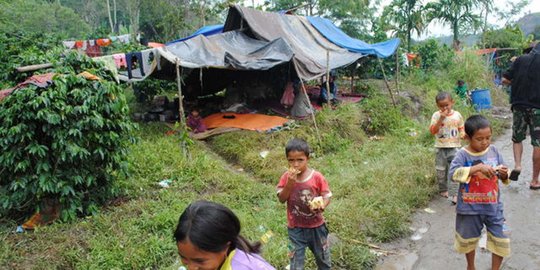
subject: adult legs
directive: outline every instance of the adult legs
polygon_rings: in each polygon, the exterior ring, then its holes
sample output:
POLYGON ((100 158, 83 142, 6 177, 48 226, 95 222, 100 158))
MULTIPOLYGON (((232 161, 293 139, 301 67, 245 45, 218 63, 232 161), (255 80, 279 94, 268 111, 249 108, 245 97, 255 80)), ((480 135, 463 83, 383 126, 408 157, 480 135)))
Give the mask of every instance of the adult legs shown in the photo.
POLYGON ((537 146, 533 147, 533 178, 530 184, 531 186, 535 187, 540 186, 539 176, 540 172, 540 147, 535 147, 537 146))
POLYGON ((514 170, 519 171, 521 171, 522 167, 521 161, 522 157, 523 149, 523 143, 521 142, 518 143, 514 142, 513 145, 513 151, 514 159, 515 163, 514 170))

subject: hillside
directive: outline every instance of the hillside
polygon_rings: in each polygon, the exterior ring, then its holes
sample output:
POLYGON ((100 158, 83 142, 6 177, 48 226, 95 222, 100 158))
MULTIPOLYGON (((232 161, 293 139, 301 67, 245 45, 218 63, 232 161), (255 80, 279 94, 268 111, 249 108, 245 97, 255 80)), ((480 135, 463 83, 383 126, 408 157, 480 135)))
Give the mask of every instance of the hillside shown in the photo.
POLYGON ((540 12, 536 12, 538 13, 531 13, 526 15, 517 21, 517 23, 525 34, 526 35, 532 34, 534 31, 536 27, 540 27, 540 12))

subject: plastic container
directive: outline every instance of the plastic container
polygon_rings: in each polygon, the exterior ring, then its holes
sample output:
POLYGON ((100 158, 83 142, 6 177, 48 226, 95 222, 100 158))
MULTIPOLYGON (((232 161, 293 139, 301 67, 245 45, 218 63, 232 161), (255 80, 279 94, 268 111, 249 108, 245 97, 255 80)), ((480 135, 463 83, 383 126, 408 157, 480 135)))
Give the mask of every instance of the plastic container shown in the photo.
POLYGON ((471 92, 471 96, 473 107, 478 111, 492 108, 491 101, 490 90, 488 89, 476 89, 471 92))

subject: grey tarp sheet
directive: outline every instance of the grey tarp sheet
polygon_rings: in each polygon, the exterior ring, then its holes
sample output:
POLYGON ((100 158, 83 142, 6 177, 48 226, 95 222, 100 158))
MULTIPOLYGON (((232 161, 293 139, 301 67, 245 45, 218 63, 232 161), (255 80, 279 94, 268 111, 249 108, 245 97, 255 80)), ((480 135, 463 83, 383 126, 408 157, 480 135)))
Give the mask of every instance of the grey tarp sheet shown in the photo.
POLYGON ((309 22, 305 17, 267 12, 264 12, 235 5, 230 8, 224 27, 224 32, 238 30, 249 31, 256 38, 261 40, 270 41, 280 38, 284 39, 294 52, 294 61, 297 71, 299 77, 305 80, 309 80, 314 79, 323 75, 327 72, 327 50, 329 53, 329 68, 332 69, 351 64, 363 56, 362 54, 349 51, 334 44, 321 35, 309 22))
POLYGON ((181 66, 188 68, 229 68, 239 70, 267 70, 277 65, 290 61, 293 55, 293 51, 285 41, 279 37, 268 41, 258 40, 249 37, 245 34, 239 31, 232 31, 214 35, 207 37, 202 35, 158 49, 160 55, 174 64, 177 58, 181 66))

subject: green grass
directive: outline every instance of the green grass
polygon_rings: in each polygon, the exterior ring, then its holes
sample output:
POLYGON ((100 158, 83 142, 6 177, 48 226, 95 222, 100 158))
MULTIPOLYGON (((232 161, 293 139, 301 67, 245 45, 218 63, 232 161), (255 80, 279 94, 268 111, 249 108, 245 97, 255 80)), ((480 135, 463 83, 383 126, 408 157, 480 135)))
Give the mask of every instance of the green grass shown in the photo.
MULTIPOLYGON (((325 214, 330 231, 338 239, 332 248, 332 257, 335 269, 371 269, 378 259, 369 251, 367 244, 388 241, 406 235, 411 213, 416 209, 425 205, 436 191, 433 172, 434 160, 433 139, 427 129, 429 119, 436 107, 432 101, 440 87, 451 87, 453 78, 439 74, 422 76, 413 74, 403 81, 401 89, 411 95, 398 97, 399 107, 391 106, 385 91, 373 89, 368 100, 356 105, 345 104, 334 110, 326 109, 317 115, 318 133, 310 119, 299 123, 297 129, 268 134, 245 131, 225 134, 210 139, 207 143, 197 142, 190 149, 190 158, 183 157, 178 136, 166 136, 167 127, 159 124, 142 124, 137 134, 140 139, 132 148, 129 157, 131 175, 125 179, 119 179, 118 184, 124 191, 124 196, 102 209, 98 215, 80 219, 67 223, 58 223, 22 234, 13 234, 17 222, 9 219, 0 219, 0 269, 178 269, 179 264, 172 232, 180 214, 189 203, 198 199, 212 200, 229 206, 242 219, 242 232, 248 239, 257 240, 269 229, 275 234, 264 247, 263 256, 280 270, 288 264, 287 251, 286 208, 276 198, 275 187, 281 174, 287 167, 284 150, 285 142, 294 137, 304 137, 312 146, 314 154, 310 160, 310 166, 322 172, 328 180, 334 196, 325 214), (156 185, 162 179, 170 179, 174 182, 167 190, 156 185), (269 151, 267 158, 262 158, 259 153, 264 150, 269 151)), ((498 92, 491 93, 495 104, 504 107, 505 95, 498 92)), ((459 105, 455 108, 466 117, 474 113, 472 109, 459 105)), ((501 132, 504 122, 493 118, 495 133, 501 132)), ((313 258, 308 251, 308 269, 314 268, 313 258)), ((472 84, 480 85, 481 81, 472 84)))

